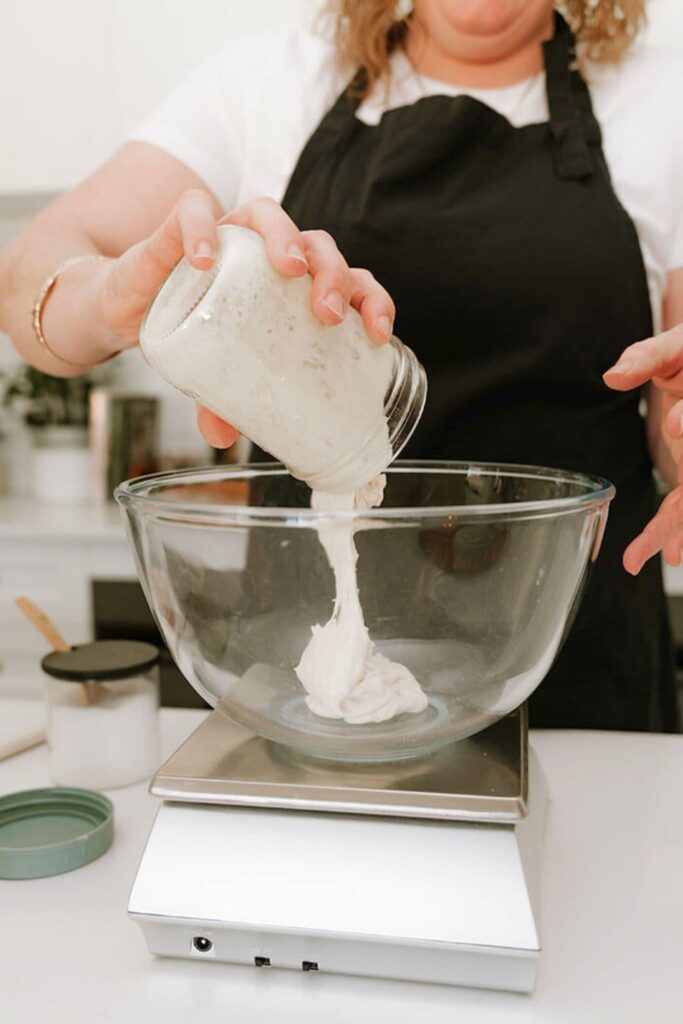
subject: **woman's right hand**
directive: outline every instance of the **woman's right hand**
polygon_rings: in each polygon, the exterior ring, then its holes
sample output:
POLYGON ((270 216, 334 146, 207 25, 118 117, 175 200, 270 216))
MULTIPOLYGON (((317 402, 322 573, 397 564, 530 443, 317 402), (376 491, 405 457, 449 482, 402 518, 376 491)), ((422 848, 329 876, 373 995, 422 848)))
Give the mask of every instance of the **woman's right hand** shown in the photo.
MULTIPOLYGON (((118 258, 91 265, 91 280, 96 289, 97 320, 102 326, 107 350, 113 351, 137 345, 142 320, 148 305, 172 268, 183 255, 199 270, 210 270, 214 263, 217 247, 217 228, 211 196, 193 188, 182 195, 167 218, 150 237, 127 250, 118 258)), ((276 201, 265 197, 255 199, 234 210, 217 223, 241 225, 262 234, 273 266, 283 276, 298 277, 310 272, 313 280, 311 301, 313 313, 323 324, 336 325, 344 319, 350 306, 356 308, 363 318, 369 336, 377 343, 387 342, 392 335, 395 307, 389 295, 367 270, 349 267, 329 234, 323 231, 300 231, 276 201)), ((237 432, 209 411, 200 408, 198 414, 199 427, 207 440, 216 447, 227 447, 237 438, 237 432)))

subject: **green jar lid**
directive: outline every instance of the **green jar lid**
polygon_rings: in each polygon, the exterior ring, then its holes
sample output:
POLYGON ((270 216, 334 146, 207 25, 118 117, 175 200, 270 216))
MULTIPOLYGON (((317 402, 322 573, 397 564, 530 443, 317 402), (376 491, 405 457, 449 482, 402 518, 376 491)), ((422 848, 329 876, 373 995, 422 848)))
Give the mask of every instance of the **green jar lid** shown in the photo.
POLYGON ((17 792, 0 799, 0 879, 29 879, 59 874, 82 866, 96 859, 110 847, 113 839, 113 806, 110 800, 98 793, 83 789, 54 787, 17 792))

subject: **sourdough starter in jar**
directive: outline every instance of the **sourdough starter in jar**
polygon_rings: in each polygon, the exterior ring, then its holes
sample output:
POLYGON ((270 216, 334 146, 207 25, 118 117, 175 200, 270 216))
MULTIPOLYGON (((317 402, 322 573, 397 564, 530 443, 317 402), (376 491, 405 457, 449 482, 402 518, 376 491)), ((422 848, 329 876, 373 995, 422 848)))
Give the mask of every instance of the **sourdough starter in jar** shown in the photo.
POLYGON ((285 278, 272 267, 261 236, 243 227, 220 226, 216 266, 210 271, 195 270, 184 258, 172 271, 149 308, 142 327, 140 343, 146 360, 169 382, 236 427, 245 436, 283 462, 293 475, 306 481, 314 490, 349 494, 383 472, 408 439, 421 414, 426 395, 426 375, 412 352, 396 338, 382 346, 369 339, 360 316, 353 308, 342 323, 334 327, 321 324, 311 311, 311 277, 285 278))

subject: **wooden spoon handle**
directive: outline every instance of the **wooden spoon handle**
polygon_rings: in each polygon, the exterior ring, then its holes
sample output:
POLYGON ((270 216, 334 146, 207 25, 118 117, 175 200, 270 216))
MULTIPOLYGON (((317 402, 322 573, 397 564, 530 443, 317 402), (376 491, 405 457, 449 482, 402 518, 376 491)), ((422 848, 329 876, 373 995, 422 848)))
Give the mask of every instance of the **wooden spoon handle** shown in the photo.
POLYGON ((25 595, 16 599, 15 603, 44 637, 53 649, 64 652, 71 650, 71 646, 66 641, 52 621, 32 602, 25 595))
MULTIPOLYGON (((62 652, 67 652, 72 649, 47 615, 24 595, 14 600, 16 604, 47 641, 53 649, 62 652)), ((94 703, 96 696, 94 688, 89 684, 84 682, 78 684, 82 702, 85 706, 94 703)))
POLYGON ((41 744, 46 742, 47 736, 43 729, 38 731, 25 735, 17 739, 9 741, 4 744, 0 743, 0 761, 7 759, 41 744))

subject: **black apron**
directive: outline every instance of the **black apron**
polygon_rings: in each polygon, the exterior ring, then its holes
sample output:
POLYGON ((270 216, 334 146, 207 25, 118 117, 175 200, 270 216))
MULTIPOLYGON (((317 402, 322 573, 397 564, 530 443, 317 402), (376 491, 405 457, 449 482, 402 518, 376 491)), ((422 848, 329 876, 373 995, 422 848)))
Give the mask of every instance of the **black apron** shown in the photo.
POLYGON ((396 334, 418 354, 430 379, 425 414, 404 456, 539 464, 603 475, 617 485, 603 547, 574 626, 552 670, 530 701, 532 726, 677 730, 671 647, 659 559, 652 559, 635 580, 621 568, 622 551, 655 512, 656 500, 644 424, 638 410, 639 395, 609 392, 600 377, 626 346, 653 333, 646 275, 635 228, 612 189, 588 89, 573 67, 573 39, 558 15, 555 36, 544 48, 550 122, 515 129, 503 116, 471 97, 432 96, 385 113, 378 126, 367 126, 356 117, 357 102, 346 89, 309 140, 294 171, 282 204, 300 229, 325 229, 333 236, 349 265, 369 268, 397 302, 396 334))

